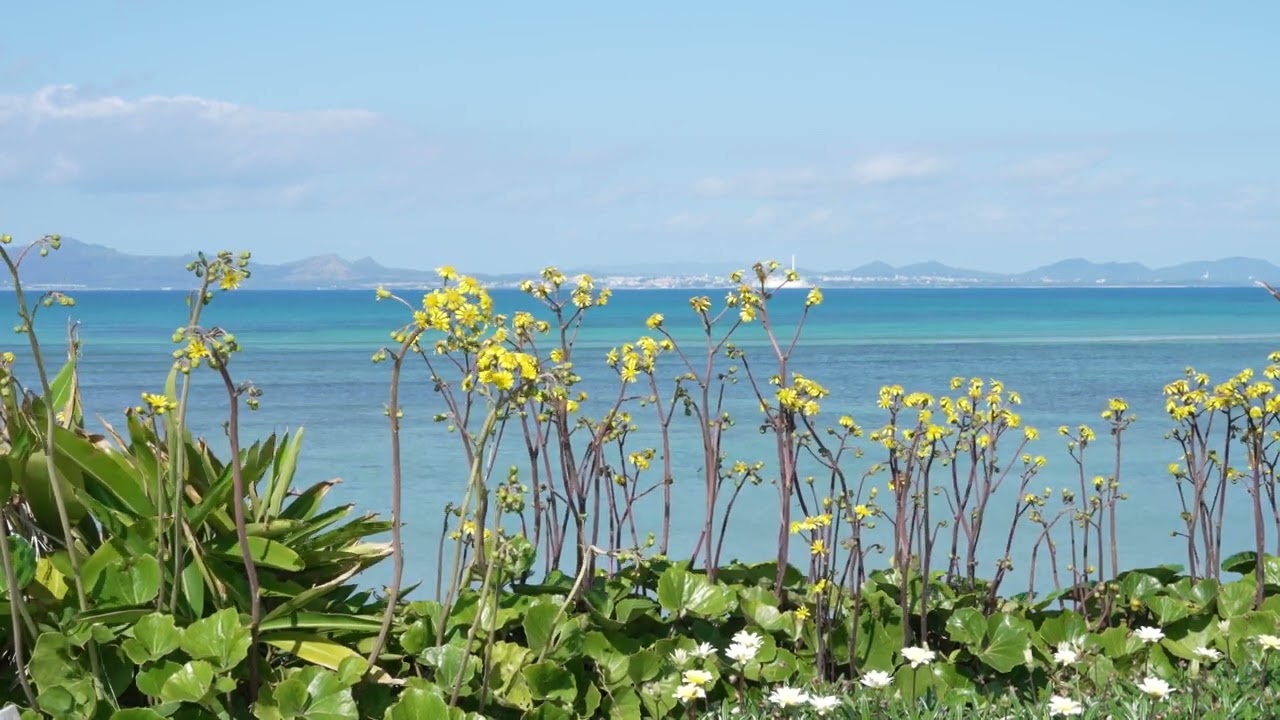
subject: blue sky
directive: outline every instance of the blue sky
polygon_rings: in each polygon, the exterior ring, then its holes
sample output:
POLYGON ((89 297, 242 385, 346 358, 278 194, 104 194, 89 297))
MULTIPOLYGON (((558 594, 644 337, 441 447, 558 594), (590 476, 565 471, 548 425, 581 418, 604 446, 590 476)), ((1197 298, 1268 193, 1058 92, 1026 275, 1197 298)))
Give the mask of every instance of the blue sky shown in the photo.
POLYGON ((132 252, 173 254, 196 249, 249 248, 267 262, 332 252, 411 268, 450 263, 478 272, 530 270, 551 262, 566 266, 698 261, 737 266, 757 258, 799 256, 801 266, 834 269, 880 260, 896 263, 932 260, 990 270, 1019 270, 1066 257, 1168 263, 1241 254, 1276 260, 1280 203, 1280 99, 1275 80, 1280 4, 1268 2, 880 3, 455 3, 172 3, 102 0, 9 5, 0 31, 0 229, 22 238, 53 231, 132 252))

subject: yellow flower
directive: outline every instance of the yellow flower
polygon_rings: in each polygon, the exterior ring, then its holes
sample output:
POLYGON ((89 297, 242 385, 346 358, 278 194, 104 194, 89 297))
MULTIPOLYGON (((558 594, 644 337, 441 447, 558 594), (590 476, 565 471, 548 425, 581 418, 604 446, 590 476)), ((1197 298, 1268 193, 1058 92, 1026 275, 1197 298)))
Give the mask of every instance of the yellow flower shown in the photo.
POLYGON ((822 539, 815 539, 811 544, 810 549, 812 555, 820 555, 825 554, 826 550, 825 544, 822 539))
POLYGON ((867 505, 859 504, 854 507, 855 516, 859 519, 864 519, 872 515, 873 513, 868 507, 867 505))
POLYGON ((806 308, 820 305, 823 301, 823 292, 818 288, 812 288, 808 294, 805 303, 806 308))
POLYGON ((646 325, 649 329, 657 329, 661 327, 665 317, 659 313, 654 313, 647 318, 646 325))
POLYGON ((164 395, 158 394, 142 393, 142 399, 150 410, 156 414, 160 415, 177 408, 177 403, 164 395))
POLYGON ((438 276, 445 280, 451 280, 457 277, 456 271, 452 266, 444 265, 435 269, 438 276))
POLYGON ((392 297, 392 293, 383 286, 380 285, 376 290, 376 300, 383 300, 388 299, 392 297))
POLYGON ((242 278, 239 272, 228 270, 222 273, 219 279, 219 285, 222 290, 233 290, 239 287, 242 278))
POLYGON ((701 687, 711 682, 713 678, 712 674, 704 670, 693 669, 695 670, 688 670, 683 673, 682 679, 685 684, 701 687))
POLYGON ((810 612, 806 606, 800 606, 795 609, 794 613, 796 618, 802 621, 807 620, 810 616, 810 612))

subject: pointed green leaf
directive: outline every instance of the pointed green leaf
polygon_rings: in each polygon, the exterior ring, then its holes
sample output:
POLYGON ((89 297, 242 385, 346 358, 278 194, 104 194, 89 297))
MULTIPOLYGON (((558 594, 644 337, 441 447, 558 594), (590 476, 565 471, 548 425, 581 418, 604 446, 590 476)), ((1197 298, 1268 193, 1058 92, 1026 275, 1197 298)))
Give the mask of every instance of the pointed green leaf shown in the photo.
POLYGON ((82 471, 86 490, 92 496, 118 510, 127 511, 135 517, 152 517, 156 514, 154 506, 147 495, 143 480, 134 468, 130 467, 126 461, 117 459, 114 454, 102 451, 87 440, 64 428, 55 427, 54 442, 58 457, 64 457, 82 471))
POLYGON ((293 437, 286 434, 281 441, 273 466, 263 509, 263 517, 279 517, 284 500, 292 485, 304 430, 300 427, 293 437))
MULTIPOLYGON (((293 550, 284 544, 261 537, 249 537, 247 544, 250 554, 256 565, 287 571, 299 571, 305 569, 305 564, 300 556, 293 550)), ((241 555, 239 543, 233 539, 214 549, 216 554, 228 559, 241 560, 241 555)))

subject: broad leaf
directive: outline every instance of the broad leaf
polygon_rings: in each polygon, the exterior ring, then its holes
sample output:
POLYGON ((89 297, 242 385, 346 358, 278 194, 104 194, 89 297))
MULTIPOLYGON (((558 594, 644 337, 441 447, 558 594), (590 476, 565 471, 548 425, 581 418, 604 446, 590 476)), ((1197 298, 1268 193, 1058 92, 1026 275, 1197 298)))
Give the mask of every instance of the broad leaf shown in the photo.
POLYGON ((444 699, 435 688, 410 687, 401 693, 396 704, 386 710, 383 720, 421 720, 427 718, 449 718, 449 709, 444 699))
POLYGON ((161 659, 178 648, 182 634, 177 628, 174 616, 158 613, 152 613, 141 618, 130 631, 132 637, 125 640, 121 647, 133 662, 139 665, 161 659))
POLYGON ((658 584, 658 600, 663 609, 674 613, 689 614, 706 618, 713 618, 723 616, 733 608, 733 593, 729 588, 713 584, 705 576, 692 573, 682 568, 672 566, 660 576, 658 584))
POLYGON ((184 630, 180 643, 181 648, 193 658, 210 660, 219 671, 226 671, 232 669, 246 658, 251 642, 251 632, 242 625, 240 617, 233 608, 227 608, 207 618, 197 621, 184 630))
POLYGON ((533 697, 539 699, 558 701, 567 705, 573 702, 577 695, 576 681, 572 673, 554 662, 542 662, 525 667, 522 672, 527 682, 533 697))
POLYGON ((214 669, 209 663, 202 660, 193 660, 185 664, 166 680, 160 690, 160 699, 165 702, 180 702, 197 703, 204 699, 211 689, 214 675, 214 669))
POLYGON ((999 613, 989 618, 986 643, 978 656, 984 663, 1001 673, 1009 673, 1013 668, 1026 663, 1025 655, 1029 647, 1031 628, 1026 621, 1005 613, 999 613))
POLYGON ((977 610, 965 607, 958 609, 951 614, 946 623, 947 630, 952 640, 961 644, 973 646, 979 645, 985 636, 987 625, 986 618, 977 610))

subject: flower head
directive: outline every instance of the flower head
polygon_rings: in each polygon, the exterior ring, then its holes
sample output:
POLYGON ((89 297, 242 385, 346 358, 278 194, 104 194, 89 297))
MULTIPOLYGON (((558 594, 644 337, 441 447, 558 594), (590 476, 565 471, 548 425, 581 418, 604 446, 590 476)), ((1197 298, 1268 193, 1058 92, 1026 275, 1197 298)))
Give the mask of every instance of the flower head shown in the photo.
POLYGON ((711 643, 703 642, 696 647, 692 652, 693 656, 700 659, 704 659, 716 655, 716 649, 711 643))
POLYGON ((864 674, 860 680, 861 685, 870 689, 882 689, 889 686, 892 682, 892 678, 889 673, 882 671, 869 671, 864 674))
POLYGON ((732 642, 758 651, 763 646, 763 637, 753 632, 746 630, 742 630, 733 635, 732 642))
POLYGON ((807 704, 809 700, 809 696, 802 690, 786 686, 782 686, 775 689, 769 696, 769 701, 776 706, 784 708, 795 707, 807 704))
POLYGON ((1142 642, 1151 643, 1159 642, 1164 636, 1163 631, 1158 628, 1147 626, 1136 628, 1135 634, 1142 642))
POLYGON ((836 708, 840 703, 839 697, 834 696, 809 696, 809 703, 818 716, 824 716, 836 708))
POLYGON ((672 652, 670 657, 673 665, 678 668, 681 668, 688 664, 691 657, 690 653, 686 650, 682 648, 677 648, 672 652))
POLYGON ((1053 656, 1055 661, 1059 664, 1065 666, 1073 665, 1079 660, 1079 655, 1073 647, 1067 643, 1061 643, 1053 656))
POLYGON ((1197 659, 1213 662, 1220 660, 1223 656, 1221 652, 1213 648, 1201 647, 1193 648, 1192 654, 1196 656, 1197 659))
POLYGON ((1050 716, 1077 716, 1083 714, 1083 705, 1079 702, 1070 698, 1055 695, 1050 698, 1049 703, 1049 712, 1050 716))
POLYGON ((691 684, 681 684, 676 690, 673 697, 682 703, 689 703, 697 699, 706 698, 706 692, 702 687, 691 684))
POLYGON ((903 658, 908 661, 913 669, 917 668, 921 665, 929 665, 936 657, 936 653, 926 647, 907 647, 902 650, 903 658))
POLYGON ((704 670, 699 670, 696 669, 684 671, 682 678, 682 683, 701 687, 711 682, 713 678, 712 674, 704 670))
POLYGON ((1158 699, 1166 699, 1174 690, 1166 681, 1152 676, 1147 676, 1142 682, 1137 685, 1138 689, 1149 696, 1158 699))
POLYGON ((758 651, 754 646, 750 646, 736 642, 724 651, 725 656, 736 664, 743 665, 755 659, 758 651))
POLYGON ((1269 635, 1260 635, 1257 639, 1258 641, 1265 650, 1280 650, 1280 637, 1269 635))

